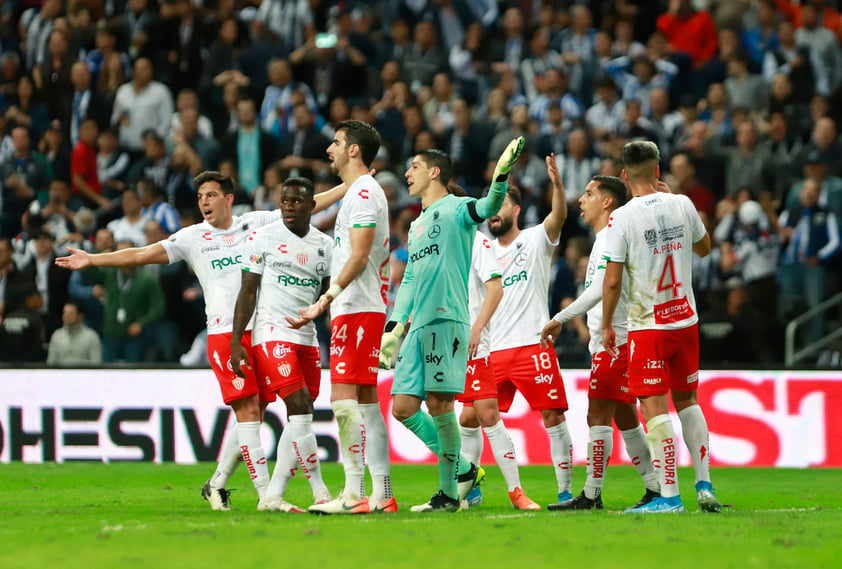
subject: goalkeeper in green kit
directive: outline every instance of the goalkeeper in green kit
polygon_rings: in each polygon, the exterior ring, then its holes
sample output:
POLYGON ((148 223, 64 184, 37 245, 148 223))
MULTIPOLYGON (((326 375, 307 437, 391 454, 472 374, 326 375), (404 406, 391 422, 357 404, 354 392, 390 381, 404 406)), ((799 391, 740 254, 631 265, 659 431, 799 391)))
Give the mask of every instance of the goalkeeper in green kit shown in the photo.
POLYGON ((391 367, 393 356, 407 320, 412 317, 411 328, 398 354, 393 383, 393 415, 417 436, 438 456, 440 489, 427 503, 410 508, 415 512, 456 511, 469 491, 480 482, 485 472, 460 456, 461 439, 458 422, 454 412, 454 395, 463 392, 467 365, 470 328, 468 305, 468 281, 472 248, 477 225, 498 213, 506 196, 508 174, 522 151, 524 140, 521 136, 510 143, 498 161, 488 195, 481 199, 458 197, 447 190, 453 171, 452 159, 445 153, 437 150, 423 151, 414 157, 405 175, 411 195, 422 198, 422 214, 411 224, 408 242, 409 259, 390 320, 387 324, 381 343, 380 366, 391 367), (429 414, 420 408, 425 399, 429 414))

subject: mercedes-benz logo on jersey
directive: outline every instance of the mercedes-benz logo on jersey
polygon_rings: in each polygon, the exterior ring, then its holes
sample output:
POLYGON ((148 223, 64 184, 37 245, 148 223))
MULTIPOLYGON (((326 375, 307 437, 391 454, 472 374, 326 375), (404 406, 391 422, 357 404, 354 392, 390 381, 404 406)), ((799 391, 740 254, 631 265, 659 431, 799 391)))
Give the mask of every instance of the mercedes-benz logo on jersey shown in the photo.
POLYGON ((521 252, 516 256, 514 260, 514 264, 520 267, 523 267, 526 263, 527 259, 527 255, 525 253, 521 252))
POLYGON ((322 262, 318 262, 316 266, 316 270, 315 268, 317 274, 322 275, 326 274, 327 266, 326 268, 326 263, 322 262))
POLYGON ((644 238, 648 246, 654 246, 657 242, 657 232, 653 229, 646 229, 644 232, 644 238))
POLYGON ((440 235, 441 231, 440 227, 438 224, 434 224, 429 230, 427 234, 430 239, 434 239, 440 235))

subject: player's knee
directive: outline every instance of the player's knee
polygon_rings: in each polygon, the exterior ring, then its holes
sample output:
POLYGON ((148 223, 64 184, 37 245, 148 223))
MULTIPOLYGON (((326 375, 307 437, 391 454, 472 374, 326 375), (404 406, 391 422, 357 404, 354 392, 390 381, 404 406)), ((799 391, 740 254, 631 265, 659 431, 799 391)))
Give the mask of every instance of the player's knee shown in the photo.
POLYGON ((545 428, 553 427, 565 422, 565 417, 563 409, 547 409, 542 411, 542 417, 545 428))
POLYGON ((284 402, 289 416, 296 415, 305 415, 313 413, 313 408, 312 401, 306 388, 304 389, 300 389, 284 398, 284 402))

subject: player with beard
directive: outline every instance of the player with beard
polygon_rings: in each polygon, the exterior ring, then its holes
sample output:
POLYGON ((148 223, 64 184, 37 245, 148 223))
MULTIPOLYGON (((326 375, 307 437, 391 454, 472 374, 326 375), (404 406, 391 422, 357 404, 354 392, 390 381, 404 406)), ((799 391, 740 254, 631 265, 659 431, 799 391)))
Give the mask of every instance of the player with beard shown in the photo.
MULTIPOLYGON (((252 369, 246 368, 245 379, 235 375, 230 359, 230 342, 233 325, 231 299, 236 298, 240 285, 240 266, 244 258, 244 242, 254 229, 279 219, 278 212, 251 212, 235 217, 232 212, 235 188, 233 180, 217 172, 210 171, 199 174, 194 180, 198 196, 198 206, 205 221, 182 229, 166 239, 140 248, 130 248, 108 253, 90 254, 82 250, 69 248, 70 255, 56 259, 56 265, 76 271, 89 266, 116 267, 174 263, 183 260, 192 267, 204 292, 208 334, 208 357, 221 389, 223 399, 235 412, 237 422, 226 438, 218 466, 215 472, 202 488, 202 495, 214 510, 229 510, 229 493, 224 487, 240 462, 245 462, 258 494, 262 498, 269 483, 269 474, 259 435, 259 429, 265 402, 260 402, 258 385, 252 369)), ((344 196, 345 186, 339 186, 316 197, 315 212, 331 205, 344 196)), ((253 359, 249 324, 242 342, 243 347, 253 359)))
POLYGON ((550 439, 550 448, 557 481, 559 503, 572 498, 572 444, 564 414, 568 407, 565 390, 556 355, 552 347, 543 347, 540 342, 540 332, 549 317, 547 302, 552 254, 558 244, 562 226, 567 216, 566 198, 554 155, 546 157, 547 170, 552 188, 551 211, 540 225, 521 230, 517 222, 521 207, 521 194, 517 188, 511 186, 499 214, 488 219, 489 230, 495 238, 492 242, 503 280, 503 297, 490 322, 491 363, 497 384, 499 410, 504 413, 510 408, 516 391, 520 391, 532 409, 539 410, 550 439))
POLYGON ((321 377, 321 362, 315 326, 312 322, 299 329, 290 329, 285 319, 314 302, 329 282, 331 239, 310 225, 311 212, 315 204, 313 183, 303 178, 288 178, 282 186, 280 204, 282 219, 253 231, 246 241, 242 269, 242 281, 234 312, 231 346, 231 359, 235 374, 246 378, 246 367, 254 368, 263 401, 271 401, 280 396, 286 407, 288 420, 278 443, 276 465, 265 496, 259 502, 258 509, 302 514, 306 511, 284 500, 283 495, 289 481, 299 466, 311 485, 315 503, 326 503, 332 498, 322 479, 315 435, 312 426, 314 401, 318 396, 321 377), (246 329, 254 314, 252 338, 254 359, 250 359, 241 342, 246 329))
POLYGON ((591 251, 585 281, 585 290, 578 298, 545 325, 541 334, 542 345, 552 346, 564 323, 587 312, 592 362, 588 394, 589 398, 588 417, 589 433, 587 479, 582 493, 571 500, 549 505, 548 510, 561 510, 603 509, 601 494, 608 463, 613 450, 613 420, 624 437, 629 457, 646 483, 646 494, 635 507, 639 507, 660 496, 659 486, 644 431, 639 421, 634 397, 629 394, 628 381, 628 352, 626 322, 627 318, 626 299, 627 282, 624 277, 620 302, 614 316, 614 326, 617 332, 617 356, 612 356, 606 351, 601 339, 602 325, 602 286, 606 263, 603 258, 605 231, 611 212, 625 203, 626 189, 624 182, 619 178, 607 176, 594 176, 579 199, 582 219, 594 228, 596 238, 591 251))
POLYGON ((710 480, 709 459, 709 434, 705 418, 697 400, 699 352, 698 319, 692 287, 692 253, 705 257, 711 251, 711 240, 694 205, 687 196, 658 191, 660 153, 656 145, 647 141, 633 141, 623 147, 623 178, 631 189, 632 199, 610 216, 605 241, 604 255, 607 262, 603 286, 602 340, 608 354, 617 355, 617 333, 614 327, 614 318, 621 296, 624 271, 628 273, 628 303, 629 385, 631 395, 638 397, 658 470, 661 497, 639 507, 627 509, 628 513, 667 513, 684 511, 677 480, 677 443, 672 422, 668 414, 670 394, 682 425, 683 436, 695 468, 697 500, 703 512, 719 512, 721 507, 710 480))

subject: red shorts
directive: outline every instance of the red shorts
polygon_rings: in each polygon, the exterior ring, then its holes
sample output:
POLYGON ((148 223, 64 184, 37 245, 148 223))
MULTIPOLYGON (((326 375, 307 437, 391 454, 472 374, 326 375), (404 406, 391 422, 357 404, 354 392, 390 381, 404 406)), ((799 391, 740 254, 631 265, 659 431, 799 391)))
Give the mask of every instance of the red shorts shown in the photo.
POLYGON ((614 401, 625 404, 633 403, 636 399, 629 394, 628 377, 628 343, 618 347, 618 357, 614 358, 605 350, 592 356, 592 363, 588 395, 589 399, 598 399, 614 401))
POLYGON ((642 330, 629 332, 629 386, 631 394, 638 397, 668 394, 669 390, 684 391, 694 391, 698 389, 699 351, 699 340, 697 324, 687 328, 676 330, 642 330))
POLYGON ((227 333, 209 335, 207 341, 207 353, 212 369, 218 379, 224 403, 228 404, 236 400, 258 395, 259 391, 254 371, 254 354, 251 342, 251 331, 246 331, 242 336, 241 344, 245 349, 252 367, 242 366, 246 377, 242 379, 234 373, 230 358, 230 344, 232 333, 227 333))
POLYGON ((256 375, 261 393, 261 399, 265 401, 274 401, 278 395, 283 399, 295 392, 306 387, 312 399, 316 399, 319 393, 321 374, 320 352, 318 346, 305 346, 292 343, 277 341, 271 341, 254 347, 256 375))
POLYGON ((346 383, 362 385, 377 385, 380 346, 385 324, 385 314, 368 312, 336 316, 331 320, 330 362, 332 383, 346 383))
POLYGON ((497 399, 497 387, 495 378, 490 364, 489 357, 485 357, 468 361, 464 392, 456 395, 456 400, 468 404, 474 401, 484 399, 497 399))
POLYGON ((552 347, 544 348, 538 344, 491 352, 492 370, 497 383, 499 410, 505 413, 510 407, 516 391, 520 391, 533 410, 560 409, 564 411, 568 409, 566 393, 555 352, 552 347))

